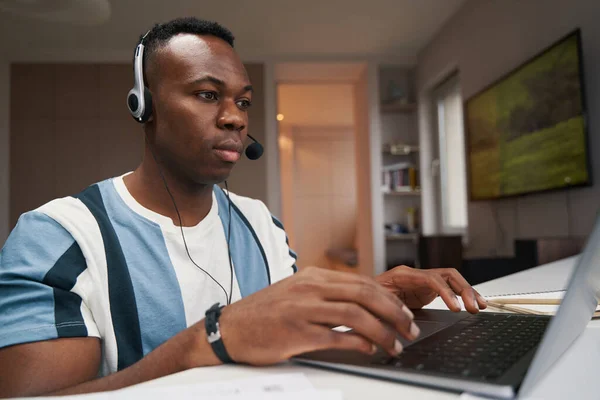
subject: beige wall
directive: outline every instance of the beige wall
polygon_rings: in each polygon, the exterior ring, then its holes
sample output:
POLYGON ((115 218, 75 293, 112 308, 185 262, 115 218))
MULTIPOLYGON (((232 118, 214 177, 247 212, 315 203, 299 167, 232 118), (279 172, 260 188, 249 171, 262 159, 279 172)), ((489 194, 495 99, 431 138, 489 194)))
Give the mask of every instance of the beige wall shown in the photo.
POLYGON ((597 72, 600 64, 600 25, 597 20, 600 13, 600 2, 584 0, 475 1, 471 0, 461 10, 445 27, 418 57, 418 76, 420 89, 425 90, 443 71, 458 67, 460 74, 463 96, 467 98, 577 27, 581 28, 583 45, 584 77, 587 101, 592 174, 596 182, 593 187, 486 202, 470 202, 468 207, 469 221, 469 244, 466 253, 468 257, 489 256, 499 254, 511 254, 513 238, 525 237, 585 236, 589 234, 600 206, 600 186, 597 182, 600 175, 600 105, 600 76, 597 72))
MULTIPOLYGON (((21 213, 33 209, 54 198, 75 194, 90 184, 134 169, 141 160, 143 152, 143 135, 141 127, 130 116, 125 105, 125 97, 133 82, 130 64, 13 64, 11 68, 10 127, 10 223, 11 230, 21 213)), ((232 176, 230 187, 235 193, 266 199, 264 159, 245 166, 245 159, 232 176)), ((250 119, 260 129, 264 124, 264 103, 259 89, 254 98, 250 119)), ((262 88, 262 69, 260 64, 248 65, 249 76, 257 88, 262 88)), ((260 140, 264 134, 256 131, 255 136, 260 140)))
POLYGON ((334 126, 353 126, 354 119, 353 86, 347 83, 339 84, 324 84, 278 84, 278 113, 283 114, 285 118, 283 122, 288 125, 334 126))
POLYGON ((329 248, 353 248, 356 231, 356 170, 354 162, 354 137, 352 127, 292 127, 289 134, 282 135, 281 159, 282 163, 282 187, 284 194, 285 225, 292 238, 291 244, 299 256, 297 264, 301 267, 314 265, 324 267, 329 266, 325 254, 329 248))

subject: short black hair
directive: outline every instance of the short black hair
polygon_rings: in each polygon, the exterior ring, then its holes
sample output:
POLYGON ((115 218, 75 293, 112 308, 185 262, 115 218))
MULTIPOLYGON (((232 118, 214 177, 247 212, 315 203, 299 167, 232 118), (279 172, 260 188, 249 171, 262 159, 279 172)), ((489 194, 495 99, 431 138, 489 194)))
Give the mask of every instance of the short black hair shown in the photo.
POLYGON ((144 49, 143 64, 146 68, 147 62, 154 53, 162 47, 166 45, 171 38, 182 33, 213 36, 221 39, 228 43, 233 48, 235 39, 231 31, 216 22, 200 19, 193 17, 175 18, 165 23, 156 24, 146 33, 139 37, 138 44, 143 41, 144 49))

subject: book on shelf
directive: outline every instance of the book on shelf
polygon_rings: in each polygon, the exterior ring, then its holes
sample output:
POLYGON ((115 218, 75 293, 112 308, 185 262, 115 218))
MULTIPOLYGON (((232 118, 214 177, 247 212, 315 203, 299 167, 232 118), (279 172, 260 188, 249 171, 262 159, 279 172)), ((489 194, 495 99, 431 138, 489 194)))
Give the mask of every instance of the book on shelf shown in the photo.
POLYGON ((418 170, 412 163, 398 163, 382 167, 382 173, 381 171, 382 187, 383 193, 404 192, 413 192, 417 191, 419 187, 418 170))

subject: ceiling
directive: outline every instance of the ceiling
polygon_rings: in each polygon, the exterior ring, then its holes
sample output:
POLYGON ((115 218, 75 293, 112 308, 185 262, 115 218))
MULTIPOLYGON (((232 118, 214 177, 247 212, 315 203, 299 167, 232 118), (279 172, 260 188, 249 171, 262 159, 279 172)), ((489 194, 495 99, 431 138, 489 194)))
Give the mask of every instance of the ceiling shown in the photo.
MULTIPOLYGON (((129 59, 138 37, 155 23, 181 16, 193 16, 215 20, 231 29, 236 37, 236 48, 245 61, 257 61, 271 58, 294 60, 306 59, 319 60, 370 58, 383 57, 415 61, 417 52, 427 44, 447 20, 461 7, 465 0, 249 0, 196 1, 192 0, 110 0, 110 16, 107 22, 96 26, 84 26, 71 23, 48 22, 0 12, 0 48, 10 60, 94 60, 129 59)), ((11 0, 32 2, 37 0, 11 0)))

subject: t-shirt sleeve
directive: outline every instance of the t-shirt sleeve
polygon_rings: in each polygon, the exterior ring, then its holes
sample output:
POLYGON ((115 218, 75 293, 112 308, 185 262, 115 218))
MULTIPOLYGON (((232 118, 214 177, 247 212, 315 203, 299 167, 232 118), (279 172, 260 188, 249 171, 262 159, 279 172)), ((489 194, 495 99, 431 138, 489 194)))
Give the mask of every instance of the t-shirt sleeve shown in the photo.
POLYGON ((22 215, 0 252, 0 348, 17 344, 68 337, 100 336, 90 311, 83 299, 86 298, 80 278, 85 273, 87 266, 83 253, 72 235, 57 222, 40 211, 32 211, 22 215))
POLYGON ((298 256, 290 247, 288 238, 283 225, 276 217, 272 215, 264 203, 260 202, 267 218, 269 219, 270 233, 271 238, 270 242, 273 244, 276 255, 278 261, 275 265, 271 265, 271 284, 295 274, 298 270, 296 263, 298 256))

